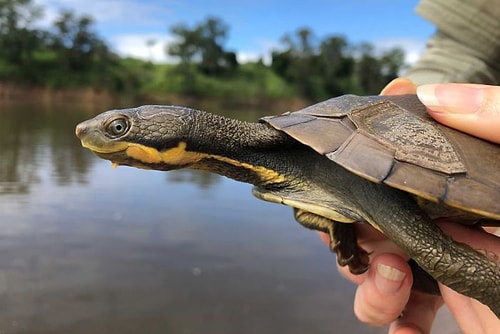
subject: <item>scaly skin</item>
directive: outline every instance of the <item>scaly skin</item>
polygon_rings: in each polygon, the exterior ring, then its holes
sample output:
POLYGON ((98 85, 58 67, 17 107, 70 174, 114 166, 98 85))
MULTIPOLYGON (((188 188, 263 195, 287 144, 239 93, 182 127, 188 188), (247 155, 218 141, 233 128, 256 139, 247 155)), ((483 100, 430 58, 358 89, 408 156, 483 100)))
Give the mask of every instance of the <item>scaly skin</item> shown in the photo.
MULTIPOLYGON (((298 219, 305 227, 331 232, 335 221, 347 223, 364 220, 383 232, 433 277, 456 291, 477 299, 488 306, 499 316, 500 312, 500 272, 497 259, 491 259, 463 244, 458 243, 442 233, 429 217, 408 194, 381 184, 373 183, 349 172, 318 153, 265 124, 241 122, 194 110, 176 107, 149 107, 107 112, 78 125, 76 132, 85 147, 116 164, 160 170, 190 168, 207 170, 256 185, 254 192, 261 199, 286 204, 297 209, 310 212, 315 219, 298 219)), ((362 259, 358 259, 360 263, 367 262, 362 259)))

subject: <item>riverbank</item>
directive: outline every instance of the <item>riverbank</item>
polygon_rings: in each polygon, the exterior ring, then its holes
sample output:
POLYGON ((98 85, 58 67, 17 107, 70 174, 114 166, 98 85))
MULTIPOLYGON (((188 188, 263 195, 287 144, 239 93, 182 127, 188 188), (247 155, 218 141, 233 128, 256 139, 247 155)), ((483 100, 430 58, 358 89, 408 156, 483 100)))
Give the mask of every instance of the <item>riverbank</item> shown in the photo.
POLYGON ((21 85, 12 83, 0 82, 0 103, 37 103, 45 105, 73 104, 85 109, 100 109, 128 107, 136 105, 149 104, 161 104, 189 106, 208 110, 214 108, 248 108, 252 109, 265 108, 271 113, 275 113, 298 110, 310 104, 303 98, 293 98, 259 99, 251 97, 233 97, 229 98, 217 97, 204 97, 167 93, 121 94, 112 94, 107 91, 91 87, 65 88, 54 88, 50 87, 21 85))
POLYGON ((0 82, 0 103, 33 102, 39 103, 44 105, 48 105, 66 103, 73 103, 84 107, 103 106, 101 105, 109 106, 114 104, 124 98, 111 94, 106 91, 97 89, 91 87, 75 88, 55 88, 39 86, 31 86, 0 82))

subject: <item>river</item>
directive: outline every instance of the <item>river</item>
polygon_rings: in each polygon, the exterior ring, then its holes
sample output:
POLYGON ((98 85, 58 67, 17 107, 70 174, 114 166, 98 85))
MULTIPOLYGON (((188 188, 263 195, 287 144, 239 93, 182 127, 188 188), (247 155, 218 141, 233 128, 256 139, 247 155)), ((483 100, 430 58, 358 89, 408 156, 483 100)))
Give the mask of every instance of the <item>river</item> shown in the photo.
MULTIPOLYGON (((387 328, 373 328, 359 322, 352 313, 352 304, 355 287, 337 274, 335 258, 319 240, 316 233, 306 230, 294 221, 290 208, 257 200, 251 196, 251 187, 216 175, 195 171, 154 172, 122 167, 112 169, 110 163, 100 159, 81 147, 74 134, 75 124, 104 110, 83 110, 74 105, 44 107, 27 101, 0 106, 0 333, 122 333, 218 333, 386 333, 387 328)), ((435 333, 456 333, 445 316, 435 333)), ((236 117, 255 120, 262 115, 256 110, 232 114, 236 117)))

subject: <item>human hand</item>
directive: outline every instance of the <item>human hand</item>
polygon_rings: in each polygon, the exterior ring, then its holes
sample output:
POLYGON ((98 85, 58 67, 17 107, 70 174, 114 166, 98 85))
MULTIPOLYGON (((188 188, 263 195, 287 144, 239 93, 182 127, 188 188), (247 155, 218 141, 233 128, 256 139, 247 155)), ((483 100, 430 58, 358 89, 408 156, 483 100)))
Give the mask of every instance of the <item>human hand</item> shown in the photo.
MULTIPOLYGON (((447 304, 464 333, 496 333, 500 327, 500 321, 487 307, 440 284, 442 297, 430 295, 411 290, 412 274, 407 262, 408 258, 406 254, 383 235, 369 226, 361 224, 358 228, 358 242, 370 255, 371 268, 362 275, 352 275, 346 267, 339 267, 340 272, 347 278, 358 285, 354 303, 355 314, 361 321, 374 325, 390 325, 389 333, 429 333, 437 311, 443 303, 447 304)), ((446 84, 447 85, 426 85, 418 88, 406 79, 396 79, 382 91, 382 95, 418 94, 424 104, 433 109, 428 111, 440 122, 491 141, 500 142, 500 115, 500 88, 491 86, 446 84), (464 87, 468 90, 473 90, 464 95, 464 87)), ((481 249, 486 249, 496 254, 500 254, 500 243, 497 237, 481 231, 473 231, 459 224, 441 222, 440 227, 458 241, 464 242, 481 249)), ((324 241, 329 239, 322 235, 324 241)))
POLYGON ((439 122, 448 126, 496 143, 500 143, 500 86, 495 86, 472 84, 450 84, 440 84, 422 85, 416 89, 417 96, 426 106, 431 116, 439 122))
MULTIPOLYGON (((430 115, 440 123, 496 143, 500 143, 500 87, 495 86, 472 84, 459 84, 450 83, 446 84, 435 84, 419 86, 416 90, 417 96, 426 106, 430 115)), ((443 298, 464 333, 498 333, 500 326, 500 320, 484 305, 472 299, 459 294, 440 283, 440 290, 443 298)), ((440 228, 459 242, 464 242, 478 249, 486 249, 496 255, 500 254, 500 240, 493 235, 478 231, 473 231, 461 225, 452 223, 441 223, 440 228)))

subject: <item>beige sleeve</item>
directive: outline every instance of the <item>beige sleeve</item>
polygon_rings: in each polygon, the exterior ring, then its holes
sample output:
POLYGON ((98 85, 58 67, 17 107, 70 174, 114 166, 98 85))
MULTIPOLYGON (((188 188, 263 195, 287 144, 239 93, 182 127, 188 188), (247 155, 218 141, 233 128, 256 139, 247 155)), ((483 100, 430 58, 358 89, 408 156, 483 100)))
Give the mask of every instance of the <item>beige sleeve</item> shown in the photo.
POLYGON ((428 41, 426 49, 419 60, 403 75, 418 84, 442 82, 470 82, 500 85, 500 2, 496 0, 422 0, 416 9, 418 13, 436 25, 437 33, 428 41))

